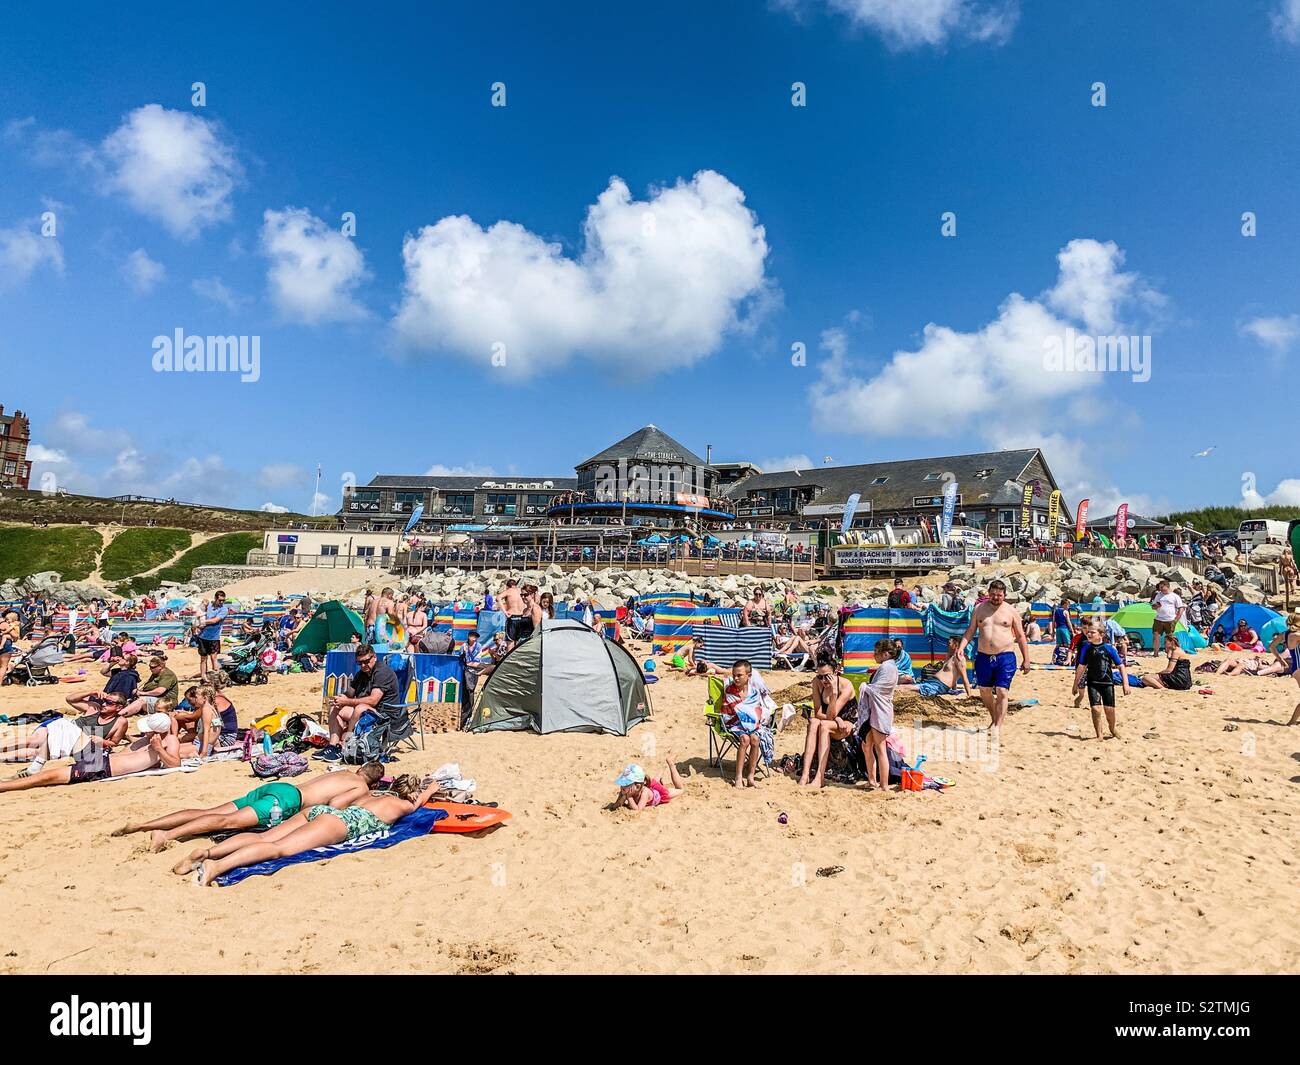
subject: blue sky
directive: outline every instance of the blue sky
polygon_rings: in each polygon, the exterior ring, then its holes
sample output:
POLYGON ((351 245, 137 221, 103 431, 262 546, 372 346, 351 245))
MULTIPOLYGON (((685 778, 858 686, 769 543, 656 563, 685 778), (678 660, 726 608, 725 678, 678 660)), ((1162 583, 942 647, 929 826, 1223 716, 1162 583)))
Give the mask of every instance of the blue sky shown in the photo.
POLYGON ((310 508, 316 463, 329 510, 347 473, 451 471, 555 475, 648 421, 701 452, 778 467, 1041 445, 1072 503, 1089 494, 1096 512, 1126 498, 1136 511, 1212 503, 1300 502, 1294 431, 1300 304, 1294 254, 1300 234, 1300 0, 1064 4, 821 0, 706 5, 666 1, 650 9, 591 3, 316 5, 311 15, 237 3, 187 11, 164 5, 51 4, 10 15, 0 53, 0 402, 31 415, 40 472, 79 492, 137 492, 240 505, 310 508), (153 339, 184 333, 260 337, 260 376, 154 372, 153 339), (1045 370, 1043 347, 1067 328, 1088 336, 1149 335, 1151 376, 1045 370), (956 236, 941 235, 943 213, 956 213, 956 236), (1256 214, 1257 236, 1241 235, 1245 211, 1256 214), (192 105, 192 83, 204 82, 207 106, 192 105), (792 106, 792 83, 806 85, 806 106, 792 106), (344 211, 356 215, 355 236, 339 232, 344 211), (492 107, 493 83, 505 84, 505 107, 492 107))

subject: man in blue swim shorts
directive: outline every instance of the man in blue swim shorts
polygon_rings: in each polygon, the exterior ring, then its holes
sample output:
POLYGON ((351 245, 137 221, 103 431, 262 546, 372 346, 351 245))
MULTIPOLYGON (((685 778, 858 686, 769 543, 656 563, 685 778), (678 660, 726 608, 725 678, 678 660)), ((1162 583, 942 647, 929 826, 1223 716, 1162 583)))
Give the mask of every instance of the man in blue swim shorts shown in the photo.
POLYGON ((1018 667, 1014 646, 1019 647, 1021 657, 1019 667, 1026 674, 1029 669, 1029 654, 1027 641, 1019 613, 1006 602, 1006 585, 1000 580, 993 580, 988 587, 988 599, 975 607, 969 627, 962 640, 963 647, 978 633, 975 671, 981 699, 990 714, 990 733, 996 737, 1006 713, 1010 686, 1018 667))

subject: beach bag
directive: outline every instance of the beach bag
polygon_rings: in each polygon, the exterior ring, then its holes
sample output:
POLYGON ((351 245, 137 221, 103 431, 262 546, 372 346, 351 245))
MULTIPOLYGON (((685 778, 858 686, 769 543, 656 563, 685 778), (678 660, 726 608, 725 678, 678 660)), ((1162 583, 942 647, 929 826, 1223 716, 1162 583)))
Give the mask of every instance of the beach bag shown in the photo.
POLYGON ((384 753, 380 729, 375 715, 366 712, 352 733, 346 738, 342 747, 341 762, 352 765, 360 765, 373 761, 382 761, 384 753))
POLYGON ((270 754, 259 754, 251 761, 254 774, 260 778, 280 778, 297 776, 307 771, 309 763, 302 755, 287 751, 270 754))

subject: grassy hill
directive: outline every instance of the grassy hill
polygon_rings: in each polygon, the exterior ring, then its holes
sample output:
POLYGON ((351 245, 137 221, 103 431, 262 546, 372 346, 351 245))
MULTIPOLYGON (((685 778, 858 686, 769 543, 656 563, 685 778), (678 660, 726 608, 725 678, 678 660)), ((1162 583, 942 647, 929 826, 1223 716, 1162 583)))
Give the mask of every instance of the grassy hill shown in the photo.
POLYGON ((1272 506, 1251 510, 1229 506, 1215 506, 1171 513, 1155 519, 1166 523, 1182 525, 1189 522, 1197 532, 1206 533, 1221 529, 1237 529, 1242 521, 1251 518, 1257 518, 1288 521, 1300 519, 1300 508, 1285 506, 1272 506))
POLYGON ((138 577, 118 585, 117 590, 122 595, 134 595, 155 588, 163 581, 189 582, 196 567, 210 565, 241 565, 246 563, 248 552, 261 546, 262 540, 258 534, 240 532, 216 537, 187 551, 172 564, 147 577, 138 577))
POLYGON ((57 571, 66 580, 84 580, 94 570, 97 557, 102 547, 102 539, 97 529, 83 527, 50 529, 16 528, 0 528, 0 580, 20 578, 44 571, 57 571))
POLYGON ((118 534, 103 552, 100 563, 101 574, 105 580, 120 580, 150 570, 171 558, 191 544, 191 533, 182 529, 160 528, 129 528, 118 534))
POLYGON ((267 529, 289 521, 334 526, 334 516, 316 518, 293 513, 280 514, 215 507, 142 501, 123 502, 109 498, 73 495, 46 495, 38 491, 5 490, 0 493, 0 520, 22 523, 75 524, 83 523, 106 525, 117 523, 133 526, 143 526, 150 520, 155 526, 209 532, 267 529))

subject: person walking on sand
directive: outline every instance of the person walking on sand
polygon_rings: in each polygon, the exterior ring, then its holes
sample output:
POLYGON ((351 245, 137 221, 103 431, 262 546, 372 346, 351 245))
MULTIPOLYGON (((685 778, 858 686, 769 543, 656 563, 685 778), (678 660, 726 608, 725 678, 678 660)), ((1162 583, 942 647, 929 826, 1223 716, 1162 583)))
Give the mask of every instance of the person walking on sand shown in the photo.
POLYGON ((203 621, 197 628, 196 639, 200 660, 199 680, 203 683, 209 683, 209 674, 217 671, 217 658, 221 651, 221 641, 222 629, 229 612, 224 591, 218 590, 214 595, 212 603, 205 611, 203 621))
POLYGON ((1117 738, 1114 670, 1118 670, 1125 696, 1131 692, 1122 657, 1110 643, 1104 642, 1105 633, 1102 626, 1094 622, 1085 629, 1085 640, 1080 655, 1074 683, 1075 690, 1087 692, 1096 739, 1103 739, 1101 720, 1104 711, 1111 738, 1117 738))
POLYGON ((1019 614, 1006 601, 1006 585, 1000 580, 993 580, 988 587, 988 599, 974 608, 970 624, 962 639, 963 647, 978 633, 975 671, 981 699, 990 714, 990 731, 997 736, 1008 706, 1009 689, 1017 668, 1014 647, 1018 646, 1021 656, 1020 671, 1027 674, 1029 670, 1029 654, 1027 641, 1019 614))
POLYGON ((1175 635, 1177 624, 1184 614, 1186 607, 1181 597, 1171 591, 1169 579, 1162 579, 1157 584, 1157 589, 1149 603, 1155 611, 1152 628, 1153 658, 1159 657, 1162 651, 1162 646, 1166 641, 1177 642, 1175 635))
POLYGON ((812 687, 812 707, 809 719, 799 785, 807 787, 810 783, 810 772, 815 758, 818 771, 810 784, 822 789, 832 740, 843 740, 854 731, 852 724, 840 716, 854 698, 853 684, 842 672, 840 662, 831 651, 818 655, 812 687))

